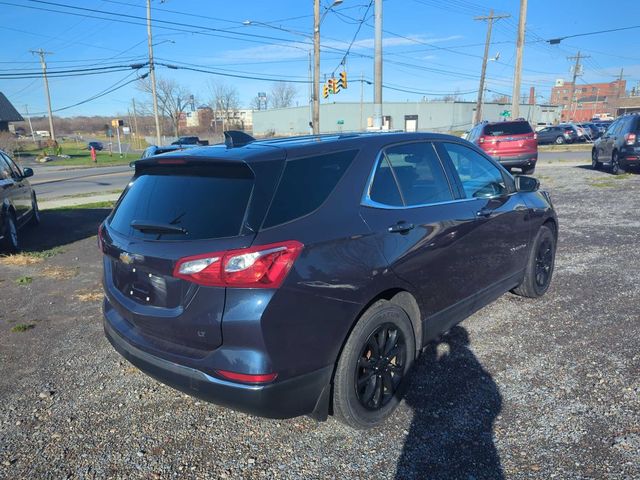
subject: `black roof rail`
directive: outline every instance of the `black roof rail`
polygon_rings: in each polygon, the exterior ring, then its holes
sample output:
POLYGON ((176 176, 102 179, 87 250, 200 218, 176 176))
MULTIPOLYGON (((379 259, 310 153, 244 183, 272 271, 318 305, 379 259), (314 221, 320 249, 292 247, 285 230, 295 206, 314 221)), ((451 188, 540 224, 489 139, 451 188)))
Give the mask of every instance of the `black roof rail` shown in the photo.
POLYGON ((256 141, 256 139, 242 131, 231 130, 229 131, 224 131, 225 145, 229 148, 234 148, 241 147, 256 141))

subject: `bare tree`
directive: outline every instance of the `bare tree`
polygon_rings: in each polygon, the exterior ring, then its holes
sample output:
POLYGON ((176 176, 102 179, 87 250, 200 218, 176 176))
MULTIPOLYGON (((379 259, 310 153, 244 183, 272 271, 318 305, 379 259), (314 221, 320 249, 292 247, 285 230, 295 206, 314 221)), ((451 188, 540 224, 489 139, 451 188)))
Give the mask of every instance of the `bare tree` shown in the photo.
MULTIPOLYGON (((179 136, 179 121, 181 116, 191 102, 192 96, 188 90, 173 80, 164 79, 158 78, 156 85, 157 97, 159 110, 163 117, 169 119, 174 131, 175 136, 179 136)), ((151 84, 149 78, 138 81, 138 89, 146 93, 152 94, 151 84)))
POLYGON ((268 108, 268 97, 263 100, 258 96, 256 96, 251 99, 249 106, 252 110, 259 110, 268 108))
POLYGON ((272 108, 286 108, 292 106, 297 93, 297 88, 293 84, 286 82, 277 82, 273 84, 270 93, 270 102, 272 108))
POLYGON ((214 112, 214 121, 216 125, 219 119, 225 124, 234 124, 236 115, 239 108, 239 94, 236 87, 219 81, 212 81, 208 84, 211 97, 210 101, 210 105, 214 112))

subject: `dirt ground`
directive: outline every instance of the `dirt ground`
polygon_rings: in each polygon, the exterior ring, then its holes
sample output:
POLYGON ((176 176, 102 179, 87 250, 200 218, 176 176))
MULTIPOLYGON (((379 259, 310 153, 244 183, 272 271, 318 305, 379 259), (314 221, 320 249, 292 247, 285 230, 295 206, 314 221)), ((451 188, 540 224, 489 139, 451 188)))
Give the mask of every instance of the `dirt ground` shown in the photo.
POLYGON ((321 424, 307 418, 278 421, 256 418, 190 398, 145 376, 120 357, 102 336, 100 256, 94 232, 107 210, 44 211, 41 227, 24 232, 26 254, 0 259, 0 478, 419 478, 490 479, 499 478, 640 478, 640 255, 640 174, 617 177, 570 162, 542 164, 536 173, 557 207, 561 225, 555 278, 547 296, 535 301, 508 294, 472 316, 428 348, 419 361, 406 399, 386 425, 365 433, 351 430, 331 419, 321 424))

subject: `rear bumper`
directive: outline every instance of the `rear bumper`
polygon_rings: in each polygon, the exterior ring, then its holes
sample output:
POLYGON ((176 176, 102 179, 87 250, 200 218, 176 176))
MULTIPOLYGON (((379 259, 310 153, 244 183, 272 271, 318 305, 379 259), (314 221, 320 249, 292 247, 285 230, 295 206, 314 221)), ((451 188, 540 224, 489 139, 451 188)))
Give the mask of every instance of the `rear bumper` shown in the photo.
POLYGON ((196 369, 175 363, 148 353, 132 344, 113 327, 105 316, 104 321, 105 335, 115 349, 132 364, 150 376, 174 388, 207 401, 259 416, 271 418, 289 418, 313 413, 316 418, 326 417, 327 402, 333 366, 328 366, 321 369, 292 378, 264 385, 249 385, 236 383, 217 378, 196 369))
POLYGON ((509 167, 532 167, 536 164, 538 156, 537 152, 535 153, 531 153, 518 155, 508 156, 492 156, 492 158, 500 163, 504 166, 509 167))
POLYGON ((626 146, 621 149, 620 154, 620 159, 630 164, 635 165, 640 165, 640 147, 630 146, 626 146))

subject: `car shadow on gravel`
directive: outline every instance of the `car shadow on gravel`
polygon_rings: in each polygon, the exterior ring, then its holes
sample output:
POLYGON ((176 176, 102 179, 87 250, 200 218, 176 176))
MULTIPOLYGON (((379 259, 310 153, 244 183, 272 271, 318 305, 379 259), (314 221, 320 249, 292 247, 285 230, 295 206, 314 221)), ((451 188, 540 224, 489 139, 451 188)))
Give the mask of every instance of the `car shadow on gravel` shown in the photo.
POLYGON ((22 230, 20 241, 22 250, 26 252, 39 252, 68 244, 96 235, 98 227, 111 210, 107 208, 91 208, 87 209, 58 209, 41 211, 41 221, 39 225, 22 230))
POLYGON ((496 383, 468 347, 469 339, 467 330, 457 325, 436 342, 432 342, 417 363, 411 385, 405 400, 414 409, 414 416, 396 471, 396 479, 450 478, 455 479, 500 479, 504 478, 499 456, 493 441, 493 422, 501 411, 502 398, 496 383))

